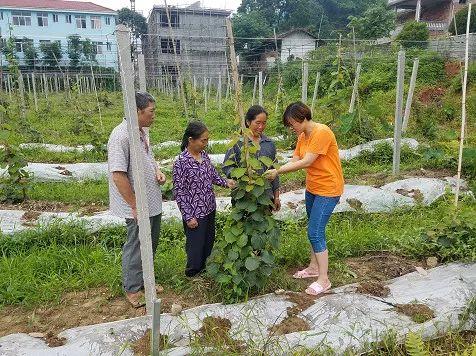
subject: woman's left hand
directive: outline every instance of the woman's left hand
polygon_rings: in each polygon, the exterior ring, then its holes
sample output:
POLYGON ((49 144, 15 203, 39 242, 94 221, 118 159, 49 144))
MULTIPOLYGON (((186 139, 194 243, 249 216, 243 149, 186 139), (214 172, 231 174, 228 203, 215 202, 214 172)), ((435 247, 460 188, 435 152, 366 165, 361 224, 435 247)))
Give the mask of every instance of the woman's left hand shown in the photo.
POLYGON ((274 209, 272 209, 276 212, 280 210, 281 206, 281 202, 279 197, 275 197, 274 200, 274 209))
POLYGON ((264 172, 264 176, 270 181, 272 181, 277 177, 278 173, 279 172, 275 169, 271 169, 264 172))

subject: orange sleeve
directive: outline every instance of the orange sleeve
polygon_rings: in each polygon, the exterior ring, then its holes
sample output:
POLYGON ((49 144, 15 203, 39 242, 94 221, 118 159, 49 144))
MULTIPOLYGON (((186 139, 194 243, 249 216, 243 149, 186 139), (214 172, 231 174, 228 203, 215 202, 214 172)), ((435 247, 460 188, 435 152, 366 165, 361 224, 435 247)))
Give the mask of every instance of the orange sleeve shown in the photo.
POLYGON ((308 152, 316 154, 326 155, 329 148, 333 140, 332 134, 326 130, 316 130, 313 134, 308 147, 308 152))

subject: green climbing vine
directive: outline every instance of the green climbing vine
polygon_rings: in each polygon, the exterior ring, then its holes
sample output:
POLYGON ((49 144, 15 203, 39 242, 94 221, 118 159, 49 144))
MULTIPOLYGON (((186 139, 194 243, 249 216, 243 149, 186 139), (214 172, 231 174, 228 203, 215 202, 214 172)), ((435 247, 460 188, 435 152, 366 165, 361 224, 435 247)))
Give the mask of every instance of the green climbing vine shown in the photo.
MULTIPOLYGON (((232 301, 242 300, 247 297, 250 291, 262 288, 273 270, 275 259, 273 252, 279 245, 280 231, 272 215, 273 204, 267 191, 270 187, 270 183, 258 172, 264 168, 268 169, 274 167, 274 162, 268 157, 255 157, 260 145, 253 144, 242 150, 240 164, 232 170, 231 176, 237 184, 231 195, 234 203, 231 212, 226 220, 223 239, 217 241, 216 246, 209 260, 208 271, 220 286, 227 300, 232 301)), ((224 165, 236 165, 235 161, 231 159, 224 165)))
POLYGON ((27 162, 23 155, 18 148, 14 146, 6 145, 0 152, 0 168, 5 169, 7 174, 0 176, 0 202, 17 203, 24 201, 27 197, 27 192, 30 185, 30 175, 26 170, 27 162))

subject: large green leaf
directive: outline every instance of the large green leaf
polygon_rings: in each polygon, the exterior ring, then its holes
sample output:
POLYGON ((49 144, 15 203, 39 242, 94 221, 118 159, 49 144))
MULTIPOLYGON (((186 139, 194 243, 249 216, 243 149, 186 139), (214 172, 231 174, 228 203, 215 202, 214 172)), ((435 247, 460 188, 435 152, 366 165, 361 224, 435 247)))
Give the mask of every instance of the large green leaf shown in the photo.
POLYGON ((248 271, 252 271, 256 270, 259 266, 260 262, 259 261, 256 257, 248 257, 245 262, 245 266, 248 271))
POLYGON ((263 156, 259 157, 259 159, 266 167, 267 168, 271 167, 273 165, 273 161, 268 157, 266 156, 263 156))
POLYGON ((245 235, 241 235, 238 240, 237 243, 237 245, 241 248, 247 245, 248 241, 248 237, 245 235))
POLYGON ((244 168, 238 167, 240 168, 234 168, 231 173, 231 176, 238 179, 239 178, 240 178, 246 173, 246 169, 244 168))

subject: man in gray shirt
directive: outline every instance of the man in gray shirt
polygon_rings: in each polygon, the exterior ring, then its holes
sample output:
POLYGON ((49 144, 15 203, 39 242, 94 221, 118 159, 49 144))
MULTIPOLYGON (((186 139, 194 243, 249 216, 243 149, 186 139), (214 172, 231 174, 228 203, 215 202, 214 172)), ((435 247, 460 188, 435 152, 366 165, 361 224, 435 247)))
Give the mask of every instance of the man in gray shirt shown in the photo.
MULTIPOLYGON (((140 248, 140 243, 138 235, 137 211, 130 153, 130 146, 126 118, 117 126, 113 130, 109 138, 108 147, 109 195, 111 213, 117 216, 125 218, 127 229, 127 240, 123 247, 122 265, 123 285, 128 301, 135 307, 140 307, 144 305, 143 290, 144 286, 140 248)), ((144 163, 144 170, 146 193, 149 211, 153 253, 155 254, 157 247, 160 230, 162 207, 162 196, 160 186, 165 183, 166 178, 155 162, 149 140, 144 128, 150 127, 154 120, 155 100, 150 94, 143 92, 137 92, 136 97, 137 110, 140 135, 142 159, 144 163)))

